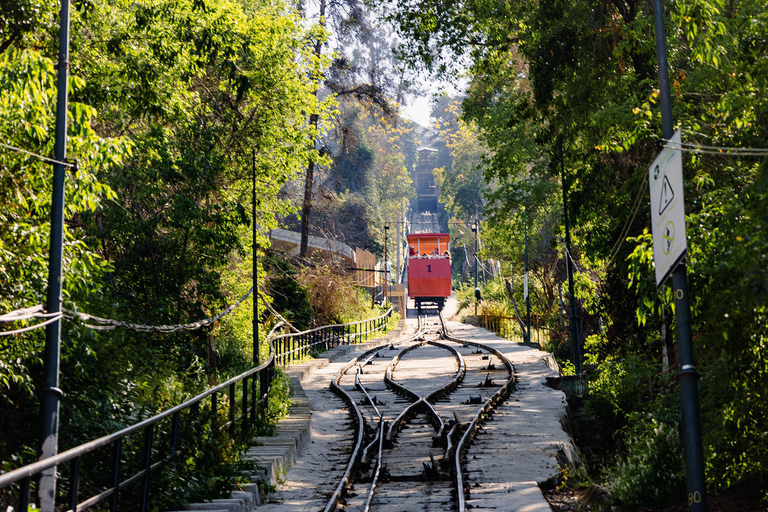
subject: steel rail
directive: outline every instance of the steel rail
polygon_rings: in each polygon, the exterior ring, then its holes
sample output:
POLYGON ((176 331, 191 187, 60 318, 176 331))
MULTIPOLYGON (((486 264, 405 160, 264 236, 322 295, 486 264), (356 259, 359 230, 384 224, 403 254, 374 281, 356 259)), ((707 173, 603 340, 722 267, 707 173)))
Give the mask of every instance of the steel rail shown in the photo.
MULTIPOLYGON (((369 451, 378 444, 377 460, 363 512, 369 512, 383 465, 384 441, 392 441, 398 429, 415 410, 424 409, 435 421, 437 431, 442 435, 447 426, 431 403, 454 391, 461 383, 466 375, 466 363, 457 348, 444 343, 423 340, 400 351, 386 370, 384 380, 389 388, 415 401, 400 413, 389 427, 384 437, 386 426, 383 416, 360 379, 363 367, 384 348, 379 347, 368 351, 349 362, 338 374, 331 384, 334 391, 340 394, 355 412, 358 423, 357 443, 343 477, 324 512, 334 511, 350 479, 356 464, 367 459, 369 451), (451 351, 459 362, 459 369, 451 381, 428 395, 422 396, 392 379, 393 370, 404 354, 429 344, 451 351), (357 365, 359 369, 355 376, 355 388, 364 395, 379 421, 376 437, 364 448, 363 456, 358 457, 363 435, 363 417, 352 396, 340 386, 341 379, 349 369, 357 365)), ((487 413, 508 397, 514 386, 514 365, 498 350, 485 344, 450 337, 443 317, 439 315, 441 326, 441 338, 454 343, 481 348, 495 355, 504 365, 509 373, 509 380, 479 408, 463 434, 458 418, 445 435, 447 443, 444 459, 451 460, 457 492, 458 511, 467 512, 461 461, 466 453, 470 441, 487 413)), ((426 332, 420 316, 417 334, 396 343, 403 343, 415 340, 426 332)))
POLYGON ((457 444, 454 454, 454 463, 453 468, 455 473, 458 507, 458 512, 466 512, 466 499, 464 487, 464 481, 461 466, 461 459, 468 448, 468 444, 474 435, 482 420, 483 415, 490 411, 509 396, 513 389, 515 378, 514 368, 511 362, 498 350, 490 346, 471 341, 463 340, 451 337, 448 332, 441 314, 440 319, 443 326, 444 336, 448 340, 465 345, 483 348, 495 354, 508 369, 510 377, 504 385, 493 395, 487 399, 474 416, 463 435, 457 444))
MULTIPOLYGON (((362 446, 364 430, 364 422, 362 414, 359 408, 352 397, 340 384, 341 379, 348 370, 357 364, 360 358, 364 358, 381 350, 383 347, 377 347, 367 351, 353 359, 342 368, 331 382, 331 388, 333 392, 340 396, 354 414, 357 424, 357 431, 356 442, 344 473, 341 479, 324 509, 324 512, 332 512, 336 510, 340 499, 350 479, 355 467, 360 460, 358 455, 362 446)), ((417 332, 412 336, 397 342, 398 344, 407 342, 417 338, 423 335, 424 325, 420 317, 417 332)))
POLYGON ((378 434, 378 442, 379 440, 377 463, 372 480, 371 486, 369 488, 369 492, 362 512, 369 512, 370 507, 381 470, 383 458, 384 423, 383 416, 380 420, 380 426, 378 434))
MULTIPOLYGON (((358 371, 355 375, 355 388, 359 390, 364 394, 379 420, 380 426, 383 425, 383 415, 376 406, 373 399, 361 382, 359 376, 361 372, 358 367, 358 371)), ((367 459, 368 453, 371 448, 379 439, 379 429, 377 429, 377 433, 373 440, 365 448, 361 456, 361 461, 366 461, 367 459)))
POLYGON ((323 512, 330 512, 335 511, 342 494, 351 477, 354 467, 358 461, 358 457, 363 441, 364 427, 364 422, 361 411, 352 398, 334 379, 331 383, 331 389, 340 396, 354 413, 357 424, 357 436, 355 445, 349 462, 341 479, 323 512))
POLYGON ((411 346, 403 350, 393 358, 393 362, 388 368, 384 378, 386 385, 406 395, 415 401, 400 413, 387 431, 387 441, 391 443, 399 430, 409 417, 421 408, 425 408, 433 419, 438 435, 442 435, 445 428, 445 423, 433 406, 433 402, 454 391, 461 383, 466 373, 466 365, 460 353, 454 347, 434 341, 426 341, 411 346), (392 379, 392 373, 395 367, 402 357, 408 352, 426 344, 436 346, 452 352, 458 363, 459 369, 451 381, 432 393, 423 397, 392 379))

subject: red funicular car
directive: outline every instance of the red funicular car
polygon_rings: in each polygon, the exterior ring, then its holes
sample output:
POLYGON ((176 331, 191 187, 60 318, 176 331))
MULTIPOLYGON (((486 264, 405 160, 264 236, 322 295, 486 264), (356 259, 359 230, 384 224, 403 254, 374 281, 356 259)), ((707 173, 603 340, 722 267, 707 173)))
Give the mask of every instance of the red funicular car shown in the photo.
POLYGON ((408 272, 408 297, 414 299, 416 307, 420 308, 424 305, 434 305, 442 309, 446 299, 451 293, 451 265, 449 247, 449 233, 419 233, 407 235, 409 247, 408 272))

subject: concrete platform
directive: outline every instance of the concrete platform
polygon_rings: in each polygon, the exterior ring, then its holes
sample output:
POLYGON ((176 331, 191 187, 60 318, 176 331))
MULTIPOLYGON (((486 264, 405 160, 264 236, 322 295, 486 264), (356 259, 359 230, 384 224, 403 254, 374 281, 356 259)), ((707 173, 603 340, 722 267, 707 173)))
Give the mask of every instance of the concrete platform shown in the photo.
MULTIPOLYGON (((473 510, 539 512, 551 510, 537 484, 558 475, 557 453, 564 453, 573 458, 576 451, 569 437, 563 430, 561 420, 566 414, 565 394, 547 387, 546 378, 558 375, 556 364, 550 354, 503 339, 484 329, 449 320, 447 329, 452 336, 488 344, 504 353, 514 365, 517 377, 517 389, 478 432, 467 454, 466 470, 470 490, 468 501, 473 510)), ((330 380, 359 346, 339 347, 323 355, 323 362, 314 362, 310 365, 290 368, 288 372, 297 393, 305 393, 311 410, 310 439, 278 484, 276 493, 259 510, 282 512, 312 511, 322 509, 346 466, 351 422, 339 426, 338 415, 347 413, 344 403, 328 390, 330 380)), ((425 509, 425 503, 432 500, 426 496, 416 500, 409 496, 405 487, 401 501, 395 496, 387 496, 398 503, 391 510, 441 510, 435 503, 425 509)), ((449 300, 444 312, 447 318, 456 307, 456 300, 449 300)), ((408 318, 404 331, 413 331, 416 321, 408 318)), ((446 511, 454 506, 448 503, 446 511)))

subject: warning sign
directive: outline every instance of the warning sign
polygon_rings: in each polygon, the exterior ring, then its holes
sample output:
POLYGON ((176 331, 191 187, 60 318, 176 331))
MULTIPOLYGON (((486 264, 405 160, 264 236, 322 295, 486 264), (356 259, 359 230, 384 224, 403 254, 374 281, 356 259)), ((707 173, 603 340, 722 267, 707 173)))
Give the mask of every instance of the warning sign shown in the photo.
MULTIPOLYGON (((687 248, 683 194, 682 154, 679 149, 664 148, 649 168, 649 180, 656 282, 659 287, 685 255, 687 248)), ((681 133, 679 129, 672 137, 672 144, 679 148, 681 140, 681 133)))
POLYGON ((662 215, 665 209, 671 204, 674 197, 674 191, 669 181, 669 177, 665 175, 663 179, 662 184, 661 195, 659 203, 659 215, 662 215))

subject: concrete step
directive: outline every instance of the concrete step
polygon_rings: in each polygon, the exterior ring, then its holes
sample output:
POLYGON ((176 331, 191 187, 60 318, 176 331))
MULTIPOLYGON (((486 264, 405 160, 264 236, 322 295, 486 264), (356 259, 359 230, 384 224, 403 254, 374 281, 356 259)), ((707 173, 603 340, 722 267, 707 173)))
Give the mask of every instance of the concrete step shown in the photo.
POLYGON ((276 436, 256 436, 252 442, 259 445, 250 447, 243 456, 243 460, 255 462, 261 469, 244 476, 253 483, 245 485, 241 491, 234 491, 230 499, 212 500, 208 502, 189 504, 184 507, 188 511, 223 512, 250 512, 262 504, 259 483, 263 482, 274 487, 278 482, 278 476, 284 474, 289 464, 293 464, 303 448, 311 442, 311 423, 312 413, 307 396, 301 385, 301 381, 309 374, 354 351, 363 351, 374 346, 386 344, 400 334, 402 327, 402 321, 400 327, 386 336, 363 344, 338 346, 324 353, 318 358, 288 367, 284 371, 290 379, 293 390, 292 404, 289 408, 288 416, 278 422, 276 436))

